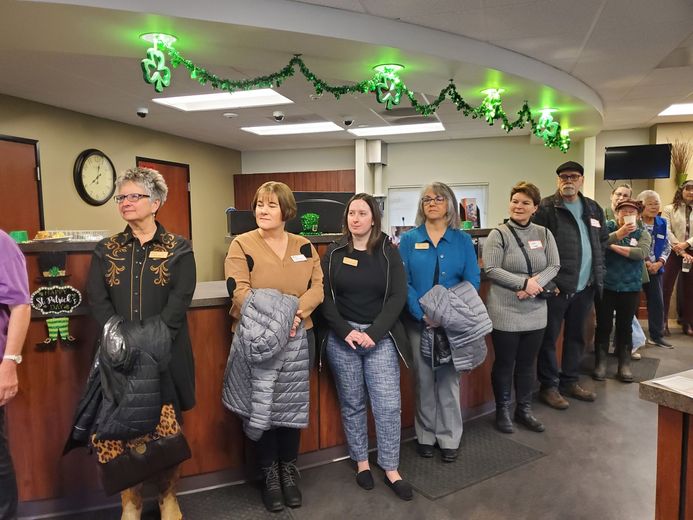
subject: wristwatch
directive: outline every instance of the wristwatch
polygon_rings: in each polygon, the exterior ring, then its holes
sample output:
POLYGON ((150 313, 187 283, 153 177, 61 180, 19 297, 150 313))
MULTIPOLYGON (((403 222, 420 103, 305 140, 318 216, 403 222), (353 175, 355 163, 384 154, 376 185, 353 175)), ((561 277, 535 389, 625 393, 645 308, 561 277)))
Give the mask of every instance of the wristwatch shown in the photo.
POLYGON ((22 355, 5 355, 4 354, 3 359, 8 359, 15 362, 18 365, 22 363, 23 359, 22 355))

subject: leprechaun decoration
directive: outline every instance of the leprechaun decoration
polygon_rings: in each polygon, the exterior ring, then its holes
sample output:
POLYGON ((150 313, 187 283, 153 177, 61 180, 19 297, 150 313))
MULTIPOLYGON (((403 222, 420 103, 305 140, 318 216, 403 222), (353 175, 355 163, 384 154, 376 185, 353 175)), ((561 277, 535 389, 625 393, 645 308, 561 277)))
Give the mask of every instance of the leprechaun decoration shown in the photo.
POLYGON ((40 254, 38 260, 41 274, 37 281, 44 285, 32 293, 31 306, 45 316, 51 316, 46 319, 48 331, 48 336, 43 342, 36 344, 39 349, 54 348, 57 344, 59 338, 64 345, 69 346, 73 345, 76 340, 69 332, 69 315, 81 302, 81 293, 73 287, 64 283, 68 277, 65 268, 67 254, 63 252, 46 252, 40 254))

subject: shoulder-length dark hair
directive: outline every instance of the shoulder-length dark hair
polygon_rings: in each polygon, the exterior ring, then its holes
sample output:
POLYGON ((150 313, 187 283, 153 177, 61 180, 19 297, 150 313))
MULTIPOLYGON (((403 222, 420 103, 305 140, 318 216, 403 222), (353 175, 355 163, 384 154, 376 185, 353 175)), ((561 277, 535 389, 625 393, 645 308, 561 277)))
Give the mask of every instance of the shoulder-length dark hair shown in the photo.
POLYGON ((373 224, 369 238, 367 242, 367 250, 369 254, 373 254, 376 246, 380 240, 382 231, 381 224, 382 217, 379 204, 373 196, 366 193, 358 193, 351 197, 346 205, 344 213, 342 227, 343 237, 347 240, 348 244, 349 250, 353 250, 353 239, 348 227, 348 217, 350 206, 355 200, 363 200, 369 206, 372 216, 373 224))
POLYGON ((680 186, 679 186, 674 195, 672 203, 675 209, 686 204, 684 202, 682 193, 685 186, 685 183, 680 186))

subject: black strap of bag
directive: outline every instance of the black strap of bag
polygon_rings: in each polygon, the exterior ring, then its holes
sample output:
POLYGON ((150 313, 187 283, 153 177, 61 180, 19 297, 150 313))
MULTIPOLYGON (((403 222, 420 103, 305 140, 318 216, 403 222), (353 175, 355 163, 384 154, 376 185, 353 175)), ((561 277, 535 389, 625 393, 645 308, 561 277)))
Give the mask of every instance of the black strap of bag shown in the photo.
POLYGON ((524 244, 512 226, 505 224, 512 234, 516 240, 519 247, 526 261, 528 270, 528 274, 530 278, 533 276, 533 273, 530 260, 524 244))

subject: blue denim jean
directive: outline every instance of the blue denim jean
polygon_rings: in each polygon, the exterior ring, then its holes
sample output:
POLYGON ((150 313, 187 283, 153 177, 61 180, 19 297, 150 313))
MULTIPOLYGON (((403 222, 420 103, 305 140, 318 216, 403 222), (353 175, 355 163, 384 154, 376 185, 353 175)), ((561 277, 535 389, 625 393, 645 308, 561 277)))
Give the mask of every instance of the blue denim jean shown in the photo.
POLYGON ((665 322, 664 313, 663 286, 663 274, 658 273, 656 274, 649 274, 650 282, 643 284, 643 289, 646 295, 648 315, 648 330, 651 340, 657 341, 663 339, 665 322))
MULTIPOLYGON (((395 345, 389 335, 384 337, 372 349, 358 346, 354 350, 343 340, 330 331, 327 341, 327 357, 335 382, 341 408, 342 422, 348 445, 350 457, 355 461, 365 461, 368 457, 367 400, 369 398, 375 422, 378 455, 377 460, 379 466, 386 471, 398 469, 401 434, 401 409, 399 359, 395 345)), ((364 330, 369 326, 351 323, 355 330, 364 330)))

